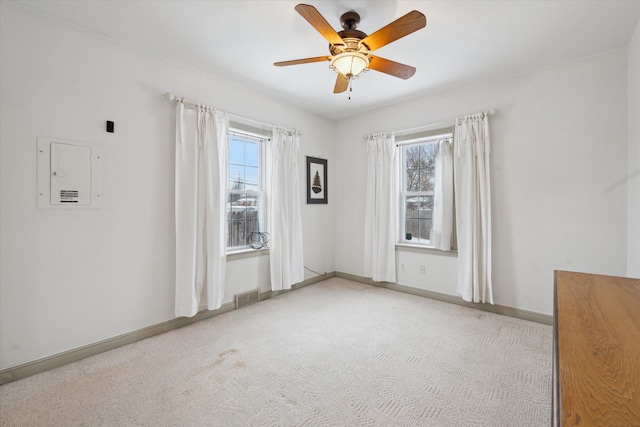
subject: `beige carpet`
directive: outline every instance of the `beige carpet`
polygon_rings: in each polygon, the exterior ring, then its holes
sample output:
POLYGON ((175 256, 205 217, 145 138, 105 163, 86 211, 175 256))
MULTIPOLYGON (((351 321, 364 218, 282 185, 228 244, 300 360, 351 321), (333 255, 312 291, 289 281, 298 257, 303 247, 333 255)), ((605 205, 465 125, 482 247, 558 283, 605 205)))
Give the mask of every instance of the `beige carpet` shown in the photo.
POLYGON ((4 426, 392 426, 546 426, 550 425, 552 327, 334 278, 171 332, 92 357, 0 387, 0 424, 4 426))

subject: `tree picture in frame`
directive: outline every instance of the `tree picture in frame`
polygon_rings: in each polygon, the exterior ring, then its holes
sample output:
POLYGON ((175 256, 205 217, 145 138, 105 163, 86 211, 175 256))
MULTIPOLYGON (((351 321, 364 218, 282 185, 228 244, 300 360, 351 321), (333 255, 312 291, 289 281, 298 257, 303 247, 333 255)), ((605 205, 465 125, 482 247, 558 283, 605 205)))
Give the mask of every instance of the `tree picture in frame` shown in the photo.
POLYGON ((307 204, 328 204, 327 193, 327 160, 313 157, 307 156, 307 204))

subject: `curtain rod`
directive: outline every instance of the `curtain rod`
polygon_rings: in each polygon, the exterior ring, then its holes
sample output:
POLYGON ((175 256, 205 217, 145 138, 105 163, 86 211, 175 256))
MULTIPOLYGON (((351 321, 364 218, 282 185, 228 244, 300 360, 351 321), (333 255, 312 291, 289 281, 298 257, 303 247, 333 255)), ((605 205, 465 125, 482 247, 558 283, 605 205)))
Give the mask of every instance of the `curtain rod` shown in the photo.
POLYGON ((258 134, 244 130, 241 130, 229 129, 227 133, 232 136, 238 136, 244 138, 256 140, 260 142, 267 142, 271 141, 271 138, 258 134))
MULTIPOLYGON (((411 132, 424 131, 434 128, 436 129, 441 126, 444 127, 451 127, 455 126, 456 122, 459 118, 457 118, 449 122, 443 122, 426 125, 417 127, 404 129, 395 131, 385 132, 376 132, 369 134, 363 136, 363 139, 367 139, 370 135, 381 134, 385 135, 390 134, 396 135, 397 134, 406 134, 411 132)), ((496 115, 499 110, 493 109, 474 114, 485 114, 491 116, 496 115)))
MULTIPOLYGON (((235 119, 241 121, 254 123, 254 124, 267 127, 271 129, 274 127, 278 127, 280 128, 290 130, 282 126, 278 126, 273 124, 262 122, 255 120, 228 113, 227 114, 230 118, 235 119)), ((204 104, 185 99, 185 98, 175 96, 173 93, 168 92, 163 95, 168 101, 172 101, 181 102, 187 104, 194 105, 192 106, 204 105, 204 104)))
POLYGON ((181 102, 185 104, 189 104, 193 106, 206 106, 205 104, 189 100, 186 99, 182 97, 178 97, 173 94, 169 92, 168 92, 164 94, 164 96, 168 101, 172 101, 181 102))
POLYGON ((497 110, 495 109, 489 109, 491 110, 465 115, 466 116, 456 118, 456 122, 457 122, 462 119, 463 120, 464 120, 469 117, 474 116, 480 115, 491 116, 495 115, 497 112, 497 110))

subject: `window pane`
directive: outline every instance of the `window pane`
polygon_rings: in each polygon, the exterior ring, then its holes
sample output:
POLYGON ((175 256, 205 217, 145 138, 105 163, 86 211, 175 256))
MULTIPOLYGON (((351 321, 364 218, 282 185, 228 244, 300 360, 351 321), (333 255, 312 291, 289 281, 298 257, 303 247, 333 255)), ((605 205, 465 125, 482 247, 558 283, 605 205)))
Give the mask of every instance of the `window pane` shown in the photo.
POLYGON ((407 196, 405 202, 405 217, 408 219, 419 218, 419 196, 407 196))
POLYGON ((259 152, 259 148, 258 143, 254 142, 245 142, 245 164, 248 166, 258 167, 259 152))
POLYGON ((408 240, 412 240, 419 237, 419 221, 416 219, 407 219, 405 222, 405 239, 408 240))
POLYGON ((228 187, 229 193, 227 203, 227 213, 228 227, 227 246, 231 248, 248 247, 248 236, 255 231, 260 231, 260 202, 262 195, 262 191, 260 179, 261 173, 260 169, 263 163, 262 154, 259 146, 260 142, 246 138, 240 135, 231 135, 228 140, 229 144, 228 166, 228 187), (247 193, 247 191, 256 192, 253 194, 247 193))
POLYGON ((405 196, 405 231, 404 240, 411 241, 415 241, 415 243, 429 241, 432 221, 433 209, 433 196, 405 196))
POLYGON ((405 147, 405 154, 406 164, 407 168, 418 168, 420 164, 420 146, 418 145, 416 146, 409 146, 405 147))
POLYGON ((420 191, 419 179, 420 169, 415 168, 411 168, 406 170, 405 180, 406 184, 406 191, 420 191))
POLYGON ((420 240, 430 240, 431 223, 431 219, 420 219, 419 222, 419 236, 420 240))
POLYGON ((247 211, 246 207, 238 205, 235 201, 233 204, 232 202, 230 208, 228 211, 228 221, 237 220, 245 220, 246 218, 246 211, 247 211))
POLYGON ((229 194, 227 211, 228 213, 228 247, 248 246, 247 240, 251 233, 255 231, 260 231, 259 216, 259 204, 260 196, 256 195, 250 195, 246 193, 241 193, 237 194, 229 194))
POLYGON ((435 177, 435 170, 429 170, 428 168, 424 168, 420 170, 420 191, 434 191, 435 177))
MULTIPOLYGON (((257 212, 249 212, 249 216, 253 218, 253 219, 248 220, 247 225, 247 237, 248 239, 250 235, 251 237, 251 233, 260 231, 259 228, 259 222, 257 218, 257 212)), ((248 240, 247 243, 249 243, 248 240)))
POLYGON ((245 170, 244 166, 236 165, 229 165, 228 168, 229 183, 228 188, 231 190, 245 190, 245 170))
POLYGON ((245 194, 240 193, 238 194, 229 194, 228 199, 228 214, 229 212, 228 220, 244 220, 246 216, 246 211, 245 194))
MULTIPOLYGON (((438 144, 442 140, 439 136, 435 138, 427 138, 416 144, 403 146, 402 168, 403 184, 401 201, 404 205, 404 234, 399 240, 419 244, 429 244, 431 240, 431 231, 433 220, 434 199, 433 194, 435 187, 435 163, 438 144)), ((446 139, 450 141, 450 134, 446 139)))
POLYGON ((405 191, 433 191, 435 180, 435 163, 436 145, 432 143, 418 145, 405 147, 405 191))
POLYGON ((426 217, 431 218, 432 216, 433 204, 433 196, 423 196, 419 197, 419 204, 420 218, 424 218, 426 217))
POLYGON ((228 235, 229 237, 228 246, 233 247, 242 246, 246 246, 245 231, 245 227, 246 221, 229 221, 229 231, 228 235))
POLYGON ((232 206, 236 204, 234 203, 244 195, 236 193, 235 193, 232 193, 228 194, 228 209, 229 213, 231 211, 230 208, 232 206))
POLYGON ((230 164, 240 164, 240 165, 244 164, 245 152, 244 154, 245 146, 244 141, 240 140, 235 137, 231 136, 229 139, 229 154, 228 159, 230 164))
POLYGON ((420 153, 419 146, 410 146, 405 148, 405 168, 406 172, 405 177, 405 186, 407 191, 420 191, 419 183, 420 163, 420 153))
POLYGON ((420 191, 432 191, 435 175, 435 144, 424 144, 419 146, 420 150, 420 191))
POLYGON ((251 167, 247 166, 245 169, 245 189, 248 190, 257 191, 258 187, 259 171, 257 167, 251 167))

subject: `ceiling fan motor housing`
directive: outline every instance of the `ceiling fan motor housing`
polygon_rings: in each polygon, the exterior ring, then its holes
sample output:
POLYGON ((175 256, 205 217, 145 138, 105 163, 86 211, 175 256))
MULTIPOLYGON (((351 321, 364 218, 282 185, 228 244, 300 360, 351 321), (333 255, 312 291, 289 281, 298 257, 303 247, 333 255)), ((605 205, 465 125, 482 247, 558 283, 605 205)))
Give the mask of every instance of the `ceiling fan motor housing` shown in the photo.
POLYGON ((285 66, 318 62, 330 61, 330 68, 338 73, 334 93, 344 92, 349 87, 349 81, 370 68, 377 71, 399 78, 407 79, 413 76, 416 69, 410 66, 385 59, 378 56, 374 58, 369 53, 414 32, 426 26, 426 16, 415 9, 369 35, 357 29, 360 21, 360 15, 354 11, 349 11, 343 14, 340 19, 343 30, 338 33, 318 11, 314 6, 306 4, 297 4, 295 10, 317 30, 329 43, 329 50, 332 56, 320 56, 289 61, 275 62, 274 66, 285 66))
POLYGON ((345 46, 330 46, 331 55, 335 55, 344 52, 358 52, 367 55, 369 50, 365 45, 363 52, 358 44, 362 40, 366 38, 367 34, 357 29, 360 21, 360 15, 354 11, 350 11, 343 14, 340 19, 343 30, 337 33, 345 42, 345 46))
POLYGON ((360 16, 357 12, 353 11, 348 11, 341 16, 340 21, 342 28, 346 30, 353 29, 354 31, 358 27, 360 20, 360 16))

